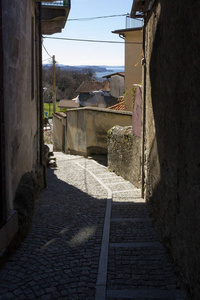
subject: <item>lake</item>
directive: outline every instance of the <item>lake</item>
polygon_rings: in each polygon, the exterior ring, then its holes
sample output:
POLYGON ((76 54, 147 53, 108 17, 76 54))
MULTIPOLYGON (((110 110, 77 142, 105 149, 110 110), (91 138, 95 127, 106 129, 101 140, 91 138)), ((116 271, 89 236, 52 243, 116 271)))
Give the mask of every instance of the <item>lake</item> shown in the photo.
POLYGON ((99 81, 104 80, 106 79, 102 78, 102 77, 107 75, 110 74, 118 72, 124 72, 124 67, 112 67, 112 66, 108 68, 108 71, 104 72, 95 72, 95 75, 96 77, 99 81))

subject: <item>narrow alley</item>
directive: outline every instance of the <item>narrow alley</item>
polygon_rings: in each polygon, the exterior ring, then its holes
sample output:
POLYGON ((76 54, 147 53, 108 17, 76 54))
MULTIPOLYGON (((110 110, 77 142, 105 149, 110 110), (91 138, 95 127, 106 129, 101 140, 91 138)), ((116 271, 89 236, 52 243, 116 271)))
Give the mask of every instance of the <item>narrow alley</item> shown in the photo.
POLYGON ((58 168, 47 170, 48 182, 48 188, 42 191, 36 202, 32 228, 26 240, 6 264, 4 269, 0 271, 0 299, 46 299, 94 299, 98 300, 109 299, 186 299, 184 293, 180 290, 178 282, 172 270, 172 266, 168 257, 154 230, 144 202, 140 195, 140 191, 127 181, 111 172, 103 165, 92 159, 55 152, 58 168))

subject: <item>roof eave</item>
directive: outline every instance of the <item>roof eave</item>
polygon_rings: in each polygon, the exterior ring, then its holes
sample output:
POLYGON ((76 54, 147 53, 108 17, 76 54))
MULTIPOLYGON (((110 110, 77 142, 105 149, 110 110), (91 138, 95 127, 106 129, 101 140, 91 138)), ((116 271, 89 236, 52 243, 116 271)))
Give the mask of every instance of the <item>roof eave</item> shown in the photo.
POLYGON ((123 34, 127 32, 138 31, 140 31, 144 28, 142 27, 136 27, 134 28, 120 29, 112 31, 112 33, 117 34, 123 34))
POLYGON ((125 73, 123 72, 114 72, 116 73, 112 73, 104 76, 101 78, 109 78, 116 75, 123 77, 125 77, 125 73))

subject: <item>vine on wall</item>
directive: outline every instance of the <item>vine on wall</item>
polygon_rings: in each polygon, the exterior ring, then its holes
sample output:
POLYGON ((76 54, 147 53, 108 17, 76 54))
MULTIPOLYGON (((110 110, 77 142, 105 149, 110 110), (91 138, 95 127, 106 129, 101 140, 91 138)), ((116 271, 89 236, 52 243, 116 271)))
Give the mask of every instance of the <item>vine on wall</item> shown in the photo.
POLYGON ((134 86, 135 87, 130 88, 123 94, 123 98, 122 98, 124 102, 125 100, 125 96, 126 98, 127 94, 131 93, 132 95, 132 107, 134 107, 136 96, 136 90, 139 85, 140 85, 142 84, 138 84, 134 86))

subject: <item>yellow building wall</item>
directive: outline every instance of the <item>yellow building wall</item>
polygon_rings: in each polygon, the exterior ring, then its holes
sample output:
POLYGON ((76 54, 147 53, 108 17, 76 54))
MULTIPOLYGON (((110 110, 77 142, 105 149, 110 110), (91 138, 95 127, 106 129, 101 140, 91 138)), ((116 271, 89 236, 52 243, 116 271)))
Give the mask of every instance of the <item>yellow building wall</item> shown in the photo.
MULTIPOLYGON (((134 29, 133 31, 128 31, 124 32, 126 44, 125 45, 125 92, 132 88, 134 83, 135 84, 141 84, 142 82, 142 67, 141 63, 142 55, 142 38, 143 34, 141 29, 137 30, 134 29), (137 43, 141 43, 139 44, 127 44, 131 42, 137 43)), ((125 97, 125 109, 129 111, 132 111, 132 106, 133 108, 132 101, 132 95, 130 91, 129 91, 125 97)))

